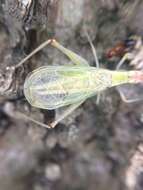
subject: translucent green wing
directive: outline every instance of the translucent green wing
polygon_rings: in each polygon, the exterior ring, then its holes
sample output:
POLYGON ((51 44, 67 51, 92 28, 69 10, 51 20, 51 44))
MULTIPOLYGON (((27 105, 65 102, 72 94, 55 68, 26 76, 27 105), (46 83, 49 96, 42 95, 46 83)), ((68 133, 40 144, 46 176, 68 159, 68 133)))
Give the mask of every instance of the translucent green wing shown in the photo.
POLYGON ((62 66, 46 66, 48 67, 43 67, 39 68, 30 74, 27 78, 24 85, 24 93, 26 98, 29 102, 33 106, 45 109, 55 109, 64 106, 72 104, 77 103, 84 100, 92 94, 93 94, 93 90, 89 88, 89 77, 90 67, 88 67, 89 69, 82 67, 72 66, 74 67, 62 66))

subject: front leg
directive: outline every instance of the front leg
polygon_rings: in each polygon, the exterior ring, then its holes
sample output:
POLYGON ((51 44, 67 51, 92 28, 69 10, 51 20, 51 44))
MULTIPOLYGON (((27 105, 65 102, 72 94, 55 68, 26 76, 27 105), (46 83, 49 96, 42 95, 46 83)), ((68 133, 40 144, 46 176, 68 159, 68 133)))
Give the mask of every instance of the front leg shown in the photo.
POLYGON ((119 62, 116 67, 116 70, 119 70, 122 65, 123 65, 126 60, 132 60, 134 58, 134 54, 132 53, 126 53, 119 62))

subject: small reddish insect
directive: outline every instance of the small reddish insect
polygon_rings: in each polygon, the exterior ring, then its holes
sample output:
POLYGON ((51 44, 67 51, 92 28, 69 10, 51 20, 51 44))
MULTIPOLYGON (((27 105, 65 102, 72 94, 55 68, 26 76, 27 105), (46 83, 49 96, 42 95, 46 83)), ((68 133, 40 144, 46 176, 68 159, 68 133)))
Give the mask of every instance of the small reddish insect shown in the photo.
MULTIPOLYGON (((143 70, 143 46, 142 37, 140 36, 132 36, 121 42, 116 44, 116 46, 111 49, 107 52, 106 57, 109 59, 117 57, 122 59, 119 62, 116 66, 116 70, 119 70, 123 64, 127 61, 128 65, 134 68, 134 70, 143 70)), ((130 97, 134 96, 136 100, 142 99, 142 91, 143 87, 142 84, 137 84, 139 85, 133 85, 129 87, 130 86, 126 85, 116 87, 122 98, 122 99, 126 98, 130 103, 130 97), (125 96, 122 95, 124 94, 125 96)), ((133 76, 135 77, 134 80, 138 80, 138 76, 137 75, 133 76)))
POLYGON ((121 42, 120 42, 116 44, 116 46, 110 49, 109 50, 106 55, 107 58, 110 59, 114 57, 120 57, 124 55, 125 54, 125 50, 126 48, 125 43, 121 42))
POLYGON ((137 36, 132 36, 127 39, 121 42, 118 42, 113 48, 109 49, 107 53, 106 52, 106 56, 109 60, 110 59, 114 57, 121 57, 125 55, 125 54, 133 51, 134 50, 138 39, 137 40, 137 36))
POLYGON ((129 61, 129 65, 133 67, 137 70, 142 70, 143 68, 143 44, 141 36, 131 36, 126 40, 117 44, 116 46, 108 51, 106 55, 107 58, 110 59, 114 57, 117 57, 122 58, 118 64, 116 68, 117 69, 118 69, 123 65, 125 61, 129 61))

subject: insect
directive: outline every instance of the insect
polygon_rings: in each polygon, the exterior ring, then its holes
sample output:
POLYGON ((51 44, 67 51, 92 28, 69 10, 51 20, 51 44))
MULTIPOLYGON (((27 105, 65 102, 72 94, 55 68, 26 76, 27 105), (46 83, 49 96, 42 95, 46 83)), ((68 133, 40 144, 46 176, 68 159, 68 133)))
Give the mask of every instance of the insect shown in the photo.
MULTIPOLYGON (((113 57, 117 57, 122 58, 119 62, 116 67, 116 68, 118 71, 125 62, 126 61, 128 61, 128 64, 137 70, 142 70, 143 68, 143 47, 142 40, 141 36, 139 36, 133 35, 135 36, 131 36, 122 42, 116 43, 118 44, 107 52, 106 57, 109 59, 113 57)), ((129 98, 133 96, 134 96, 134 100, 142 100, 143 86, 142 84, 137 84, 139 85, 123 85, 116 87, 116 88, 123 100, 129 103, 134 101, 129 98)))
POLYGON ((128 60, 130 65, 134 67, 134 69, 143 69, 143 49, 142 38, 139 36, 130 36, 130 37, 122 42, 117 43, 115 47, 112 48, 107 52, 106 57, 109 59, 115 57, 122 57, 121 61, 118 64, 116 68, 119 69, 123 64, 126 60, 128 60))
MULTIPOLYGON (((52 39, 47 41, 42 44, 29 55, 19 63, 16 67, 20 66, 33 55, 39 51, 44 47, 49 44, 58 49, 66 55, 72 61, 73 65, 71 66, 68 65, 64 66, 44 66, 39 68, 35 70, 30 74, 28 76, 25 81, 24 86, 24 93, 26 98, 31 105, 38 108, 46 109, 50 110, 52 109, 56 109, 61 107, 68 106, 65 110, 62 115, 49 125, 42 124, 34 120, 37 123, 45 127, 49 128, 53 128, 62 120, 72 112, 83 103, 86 99, 99 93, 102 91, 107 89, 111 87, 129 83, 134 84, 143 82, 143 71, 111 71, 106 69, 102 69, 89 66, 88 62, 86 60, 75 53, 59 44, 56 40, 52 39)), ((23 117, 28 117, 27 115, 23 117)))
POLYGON ((107 53, 106 52, 106 57, 110 59, 110 58, 117 57, 121 57, 125 55, 125 53, 128 53, 133 51, 133 50, 137 48, 137 43, 142 39, 138 36, 132 36, 130 37, 125 40, 121 42, 118 42, 113 48, 109 49, 107 53))
POLYGON ((112 48, 108 50, 107 54, 106 52, 106 56, 109 60, 110 59, 114 57, 119 57, 123 56, 126 52, 126 44, 123 42, 118 42, 115 47, 112 48))

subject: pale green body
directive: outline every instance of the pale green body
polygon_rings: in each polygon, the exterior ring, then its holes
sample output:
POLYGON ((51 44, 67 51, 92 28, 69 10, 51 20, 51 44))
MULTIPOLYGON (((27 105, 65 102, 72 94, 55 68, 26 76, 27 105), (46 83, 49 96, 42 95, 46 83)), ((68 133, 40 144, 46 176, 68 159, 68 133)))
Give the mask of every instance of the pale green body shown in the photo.
POLYGON ((70 58, 73 63, 73 66, 47 66, 39 68, 33 71, 27 78, 24 85, 24 93, 26 98, 32 106, 33 106, 45 109, 55 109, 64 106, 73 104, 72 110, 79 106, 83 101, 89 97, 94 95, 108 88, 119 85, 127 83, 136 83, 132 76, 136 74, 136 71, 112 71, 105 69, 100 69, 93 67, 89 66, 88 62, 84 59, 73 52, 65 48, 56 41, 54 40, 48 40, 31 53, 29 56, 20 63, 21 64, 35 53, 50 43, 52 45, 57 48, 70 58))

